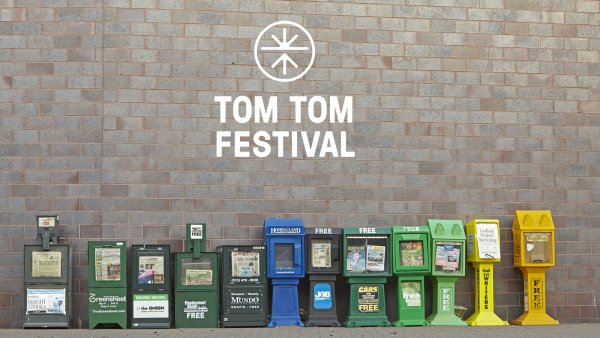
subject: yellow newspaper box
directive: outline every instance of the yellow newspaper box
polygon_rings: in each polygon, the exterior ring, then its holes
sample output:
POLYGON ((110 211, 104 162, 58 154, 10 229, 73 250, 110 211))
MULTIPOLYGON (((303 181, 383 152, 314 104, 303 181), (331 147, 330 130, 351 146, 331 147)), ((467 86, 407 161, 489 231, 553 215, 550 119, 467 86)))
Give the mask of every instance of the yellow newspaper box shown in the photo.
POLYGON ((475 271, 475 312, 467 320, 467 325, 478 326, 499 326, 508 325, 508 323, 497 316, 494 312, 493 262, 500 262, 500 224, 498 220, 483 220, 477 219, 470 222, 466 225, 467 241, 467 260, 473 264, 475 271))
POLYGON ((524 277, 524 313, 511 323, 517 325, 558 325, 558 321, 549 316, 546 312, 546 297, 545 274, 548 268, 555 266, 554 225, 550 210, 516 210, 513 224, 514 254, 514 266, 519 268, 522 272, 524 277))

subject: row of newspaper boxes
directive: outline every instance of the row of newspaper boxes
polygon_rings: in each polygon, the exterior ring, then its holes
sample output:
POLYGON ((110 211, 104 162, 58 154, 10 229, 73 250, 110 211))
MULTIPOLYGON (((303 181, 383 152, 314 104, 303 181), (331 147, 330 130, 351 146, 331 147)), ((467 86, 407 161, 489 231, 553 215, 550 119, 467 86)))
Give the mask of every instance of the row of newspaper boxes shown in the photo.
MULTIPOLYGON (((187 224, 186 251, 171 255, 169 245, 132 245, 128 271, 126 243, 122 241, 93 241, 88 243, 89 289, 89 328, 112 326, 138 328, 268 326, 370 326, 477 325, 508 325, 494 314, 493 299, 493 263, 500 261, 500 230, 498 220, 473 220, 464 227, 459 220, 429 220, 426 226, 412 226, 340 228, 305 228, 302 219, 265 219, 265 245, 220 246, 216 252, 206 252, 205 224, 187 224), (455 314, 454 296, 456 279, 465 275, 465 260, 473 263, 476 279, 475 313, 465 322, 455 314), (343 322, 338 321, 335 284, 341 273, 349 287, 348 314, 343 322), (397 319, 390 323, 386 313, 385 283, 393 275, 397 276, 397 319), (301 318, 297 287, 305 276, 309 284, 309 318, 301 318), (425 275, 432 279, 432 314, 425 316, 425 275)), ((25 246, 26 327, 68 327, 70 302, 70 252, 67 246, 53 245, 45 248, 41 246, 25 246)), ((554 228, 549 211, 517 211, 513 225, 515 266, 522 270, 525 280, 525 313, 513 323, 524 325, 558 324, 545 313, 545 270, 554 264, 554 228)))

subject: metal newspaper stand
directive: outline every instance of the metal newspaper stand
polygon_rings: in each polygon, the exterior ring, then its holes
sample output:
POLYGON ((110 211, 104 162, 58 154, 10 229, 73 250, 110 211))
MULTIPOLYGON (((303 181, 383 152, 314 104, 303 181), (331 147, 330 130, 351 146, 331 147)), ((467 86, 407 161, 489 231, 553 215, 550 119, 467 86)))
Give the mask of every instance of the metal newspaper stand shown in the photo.
POLYGON ((268 283, 266 271, 266 250, 264 245, 225 245, 218 248, 219 256, 221 263, 221 295, 222 299, 221 318, 223 327, 263 327, 267 325, 268 309, 268 283))
POLYGON ((219 311, 219 289, 218 256, 217 252, 206 252, 205 224, 187 224, 186 252, 175 253, 175 290, 174 295, 175 328, 211 328, 218 327, 219 311))
POLYGON ((307 253, 306 264, 306 274, 309 275, 310 285, 310 302, 307 326, 331 326, 335 327, 340 326, 337 315, 335 284, 337 277, 341 271, 341 234, 342 232, 340 228, 305 228, 307 253))
POLYGON ((100 325, 104 327, 117 326, 124 329, 127 328, 127 289, 126 266, 126 243, 123 241, 90 241, 88 244, 88 272, 89 294, 89 328, 93 329, 100 325))
POLYGON ((509 324, 497 316, 494 311, 494 284, 493 263, 500 262, 501 257, 500 252, 500 224, 498 220, 483 220, 477 219, 468 223, 466 227, 467 237, 467 260, 472 263, 475 270, 475 311, 467 320, 467 325, 478 326, 502 326, 509 324))
POLYGON ((392 324, 395 326, 426 326, 430 323, 425 320, 425 297, 424 276, 429 275, 431 271, 430 250, 430 232, 428 226, 393 226, 392 231, 393 267, 394 274, 397 275, 397 307, 398 319, 392 324))
POLYGON ((133 268, 131 270, 131 297, 132 301, 131 322, 132 328, 170 328, 171 324, 170 307, 171 303, 170 296, 171 291, 170 256, 170 245, 132 245, 133 268))
POLYGON ((516 210, 513 224, 514 254, 514 266, 520 269, 524 278, 524 300, 525 309, 524 313, 511 323, 517 325, 559 325, 558 321, 549 316, 546 312, 546 283, 545 274, 549 267, 555 266, 555 246, 554 242, 555 232, 550 210, 516 210))
POLYGON ((299 316, 298 288, 299 280, 305 276, 304 232, 304 225, 302 219, 279 219, 271 218, 264 221, 265 238, 267 253, 267 276, 271 279, 272 289, 272 299, 271 316, 268 327, 280 326, 304 326, 299 316))
POLYGON ((42 240, 42 245, 24 245, 24 275, 25 305, 24 328, 69 328, 71 313, 71 286, 72 282, 71 251, 68 245, 58 245, 58 229, 59 223, 58 216, 37 216, 37 232, 42 240))
POLYGON ((461 220, 429 220, 428 223, 431 233, 432 259, 433 313, 427 319, 431 325, 450 326, 465 326, 468 324, 455 314, 455 285, 458 277, 464 277, 465 273, 465 241, 466 237, 461 220))
POLYGON ((391 228, 380 228, 366 227, 364 228, 343 228, 343 275, 350 286, 350 304, 348 317, 343 326, 350 327, 373 326, 391 326, 386 314, 385 295, 385 283, 392 273, 391 268, 391 228))

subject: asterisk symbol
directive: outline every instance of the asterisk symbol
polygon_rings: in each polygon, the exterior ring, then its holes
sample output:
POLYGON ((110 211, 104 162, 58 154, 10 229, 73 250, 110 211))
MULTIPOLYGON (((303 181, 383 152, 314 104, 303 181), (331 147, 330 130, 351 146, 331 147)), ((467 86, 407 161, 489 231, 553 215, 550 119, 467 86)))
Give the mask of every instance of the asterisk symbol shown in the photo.
POLYGON ((291 21, 278 21, 267 26, 259 33, 254 46, 254 58, 259 68, 264 75, 273 80, 279 82, 292 82, 304 76, 312 66, 315 59, 315 44, 309 32, 303 26, 291 21), (266 54, 270 52, 277 53, 264 57, 271 62, 280 53, 279 57, 270 66, 268 71, 263 67, 259 53, 266 54), (297 73, 287 78, 288 70, 288 64, 296 69, 305 68, 302 72, 298 73, 297 70, 290 71, 289 73, 297 73), (276 36, 276 31, 270 31, 274 34, 266 33, 272 28, 278 26, 282 31, 282 36, 276 36), (264 35, 270 36, 271 40, 265 44, 267 47, 261 47, 264 35), (283 66, 281 77, 277 76, 279 63, 283 66), (305 52, 309 50, 310 61, 306 64, 308 54, 305 52), (297 61, 304 60, 297 64, 290 56, 291 54, 297 61), (298 29, 298 34, 293 36, 294 29, 298 29), (287 35, 293 35, 289 40, 287 35), (298 46, 292 46, 295 42, 298 46), (302 40, 301 44, 298 40, 302 40))
POLYGON ((293 60, 285 51, 302 51, 308 50, 308 47, 291 47, 292 43, 298 38, 297 34, 292 37, 288 42, 287 37, 287 29, 283 27, 283 37, 282 41, 272 34, 271 37, 278 45, 277 47, 261 47, 261 50, 266 51, 284 51, 284 52, 271 66, 271 68, 275 68, 279 63, 283 63, 283 74, 286 75, 287 73, 287 63, 289 62, 294 68, 298 68, 298 66, 293 60))

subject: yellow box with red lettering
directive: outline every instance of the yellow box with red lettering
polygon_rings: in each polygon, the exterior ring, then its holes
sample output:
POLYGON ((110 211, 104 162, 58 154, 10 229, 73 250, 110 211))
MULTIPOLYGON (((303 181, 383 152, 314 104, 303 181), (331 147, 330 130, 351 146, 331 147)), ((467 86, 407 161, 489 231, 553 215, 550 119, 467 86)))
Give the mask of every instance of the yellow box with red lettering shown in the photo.
POLYGON ((517 325, 558 325, 558 321, 549 316, 546 312, 546 287, 545 274, 548 268, 555 266, 555 229, 550 210, 516 210, 513 224, 514 256, 514 266, 519 268, 522 272, 524 277, 524 313, 511 323, 517 325))

